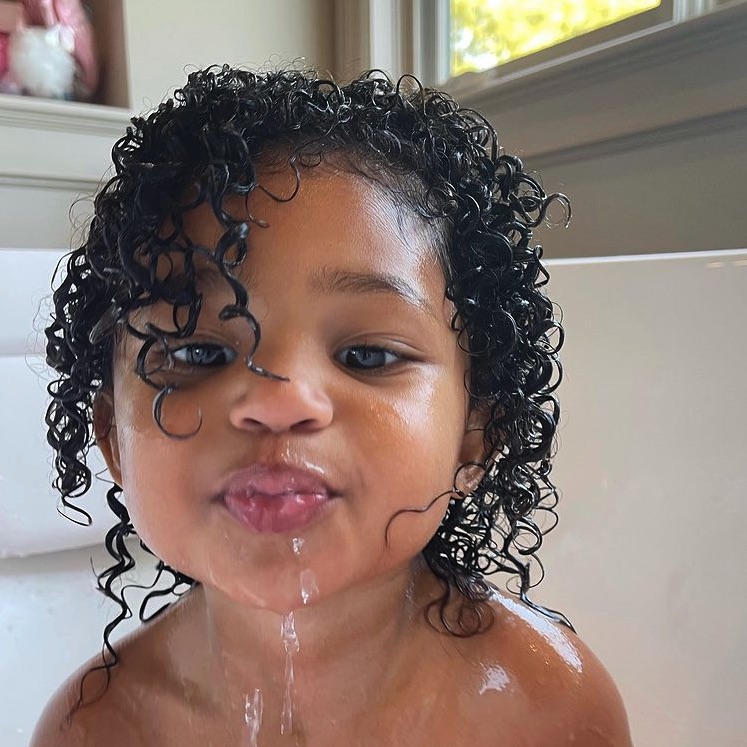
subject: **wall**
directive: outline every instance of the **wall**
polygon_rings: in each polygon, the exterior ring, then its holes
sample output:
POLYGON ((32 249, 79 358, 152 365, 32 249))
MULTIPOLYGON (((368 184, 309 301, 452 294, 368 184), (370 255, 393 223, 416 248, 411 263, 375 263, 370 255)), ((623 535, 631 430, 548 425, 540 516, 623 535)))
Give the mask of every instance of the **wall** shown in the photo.
POLYGON ((212 0, 207 2, 176 0, 126 0, 125 11, 128 56, 130 60, 130 105, 136 112, 159 103, 166 92, 185 78, 184 66, 204 66, 226 62, 256 67, 272 63, 282 64, 301 59, 310 65, 329 71, 333 64, 333 45, 332 0, 274 0, 270 3, 259 0, 212 0))

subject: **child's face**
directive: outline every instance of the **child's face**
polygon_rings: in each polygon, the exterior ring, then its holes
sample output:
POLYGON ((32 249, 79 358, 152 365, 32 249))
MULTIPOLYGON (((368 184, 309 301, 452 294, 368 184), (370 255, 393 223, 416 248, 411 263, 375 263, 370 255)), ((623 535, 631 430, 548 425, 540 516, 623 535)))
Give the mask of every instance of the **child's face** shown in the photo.
MULTIPOLYGON (((234 298, 223 281, 207 283, 197 334, 176 344, 202 343, 202 351, 185 347, 176 358, 194 357, 210 365, 173 373, 180 389, 165 398, 161 422, 169 433, 190 433, 202 421, 195 435, 181 440, 164 435, 152 418, 154 391, 133 372, 140 343, 128 336, 115 357, 112 428, 106 436, 107 404, 100 404, 98 415, 100 443, 141 539, 167 564, 237 600, 283 613, 302 604, 302 585, 317 599, 406 568, 438 529, 449 498, 438 499, 428 511, 399 515, 390 526, 388 547, 384 538, 388 522, 399 509, 423 508, 451 486, 460 463, 478 458, 475 434, 466 437, 469 401, 464 386, 466 359, 450 326, 454 307, 444 298, 445 281, 423 224, 416 218, 401 221, 389 197, 359 178, 320 167, 303 171, 299 195, 282 204, 256 189, 248 203, 249 213, 270 225, 251 228, 248 257, 237 272, 250 292, 249 307, 261 325, 261 343, 253 362, 290 381, 269 380, 249 371, 243 361, 253 340, 244 321, 219 322, 217 313, 234 298), (290 530, 270 515, 260 532, 227 508, 226 491, 246 477, 267 474, 303 491, 322 490, 320 510, 293 523, 290 530), (314 483, 303 488, 304 474, 314 483)), ((211 212, 201 207, 189 215, 184 228, 192 240, 212 247, 221 232, 211 212)), ((133 320, 137 327, 151 321, 168 328, 173 308, 154 304, 133 320)), ((274 194, 289 194, 289 174, 268 174, 260 182, 274 194)), ((247 208, 238 200, 230 204, 234 214, 247 208)))

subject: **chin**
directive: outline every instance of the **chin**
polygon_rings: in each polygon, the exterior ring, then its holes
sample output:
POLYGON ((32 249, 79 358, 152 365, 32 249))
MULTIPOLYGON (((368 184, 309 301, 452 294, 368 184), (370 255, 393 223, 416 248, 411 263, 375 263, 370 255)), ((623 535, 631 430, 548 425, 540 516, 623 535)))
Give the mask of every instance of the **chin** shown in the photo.
POLYGON ((319 593, 317 588, 312 595, 303 587, 297 575, 284 582, 276 580, 272 585, 257 584, 256 580, 226 584, 215 583, 216 579, 208 584, 237 604, 243 606, 275 613, 284 616, 296 610, 306 607, 311 607, 319 601, 319 593))

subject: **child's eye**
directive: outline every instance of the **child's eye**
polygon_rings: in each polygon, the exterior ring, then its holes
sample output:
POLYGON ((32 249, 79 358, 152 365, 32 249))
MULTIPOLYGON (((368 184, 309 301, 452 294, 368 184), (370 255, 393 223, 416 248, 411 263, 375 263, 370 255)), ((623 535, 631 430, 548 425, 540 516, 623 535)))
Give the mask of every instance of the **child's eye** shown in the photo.
POLYGON ((363 370, 379 369, 393 365, 401 361, 403 357, 387 349, 375 346, 361 345, 346 347, 336 355, 337 360, 348 368, 363 370))
POLYGON ((226 365, 232 362, 236 359, 236 352, 228 347, 216 344, 208 343, 193 343, 182 346, 171 351, 171 356, 177 363, 193 367, 217 367, 226 365))

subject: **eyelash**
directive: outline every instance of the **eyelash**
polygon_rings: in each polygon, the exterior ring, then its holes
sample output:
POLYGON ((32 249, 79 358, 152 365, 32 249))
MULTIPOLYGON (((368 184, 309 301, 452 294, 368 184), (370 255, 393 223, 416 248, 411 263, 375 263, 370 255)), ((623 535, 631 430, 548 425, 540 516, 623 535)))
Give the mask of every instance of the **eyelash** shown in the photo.
POLYGON ((362 372, 381 373, 405 361, 404 357, 389 349, 380 346, 360 344, 361 345, 352 345, 342 349, 335 357, 338 362, 350 369, 362 372), (359 352, 364 355, 377 354, 382 354, 390 357, 389 362, 384 362, 379 365, 372 366, 358 365, 351 362, 350 359, 345 359, 354 351, 359 352))
MULTIPOLYGON (((403 356, 387 348, 374 345, 359 344, 345 347, 333 356, 342 365, 357 372, 368 373, 381 373, 405 361, 403 356), (362 365, 361 357, 370 359, 372 355, 378 357, 375 365, 362 365)), ((236 351, 227 346, 206 342, 197 342, 183 345, 171 351, 170 355, 173 361, 178 365, 193 369, 206 369, 222 367, 231 363, 238 357, 236 351), (184 359, 180 358, 180 354, 184 355, 184 359)))
POLYGON ((217 368, 230 364, 236 359, 237 355, 236 351, 229 347, 212 343, 190 343, 177 348, 171 351, 170 356, 177 364, 186 366, 190 368, 217 368), (187 360, 180 360, 178 353, 186 353, 189 359, 187 360), (208 362, 200 362, 194 359, 199 357, 208 358, 208 362), (221 355, 222 359, 216 361, 216 354, 221 355))

